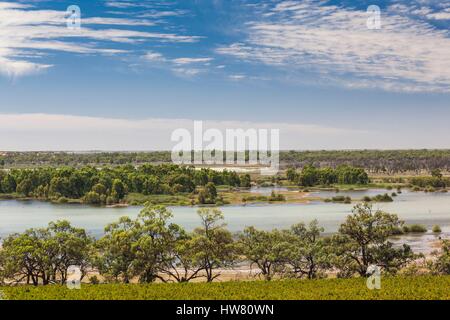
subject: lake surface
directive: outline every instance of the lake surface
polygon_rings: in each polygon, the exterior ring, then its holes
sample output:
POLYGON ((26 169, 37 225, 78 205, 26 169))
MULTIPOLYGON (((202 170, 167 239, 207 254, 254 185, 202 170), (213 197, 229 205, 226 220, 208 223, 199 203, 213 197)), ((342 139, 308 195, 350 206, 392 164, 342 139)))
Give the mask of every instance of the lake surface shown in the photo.
MULTIPOLYGON (((136 217, 141 208, 137 207, 117 208, 102 208, 83 205, 59 205, 36 201, 19 201, 9 200, 0 202, 0 238, 15 232, 21 232, 28 228, 35 227, 45 227, 50 221, 63 220, 68 220, 75 226, 84 228, 97 237, 101 235, 106 224, 116 221, 119 217, 124 216, 136 217)), ((355 204, 344 204, 326 203, 319 201, 306 204, 285 204, 263 205, 229 206, 222 207, 228 227, 233 232, 240 231, 247 226, 254 226, 262 229, 287 228, 293 224, 300 222, 308 223, 314 219, 318 220, 320 225, 325 228, 326 233, 336 232, 355 204)), ((439 224, 444 232, 441 236, 449 237, 450 233, 450 193, 434 193, 410 192, 406 190, 396 198, 393 203, 376 203, 374 207, 396 214, 408 224, 422 224, 427 226, 430 230, 433 225, 439 224)), ((194 229, 199 223, 196 207, 175 207, 171 208, 174 215, 174 221, 188 230, 194 229)), ((359 199, 366 195, 372 196, 383 193, 387 190, 367 190, 369 191, 333 192, 315 192, 310 195, 327 198, 337 195, 348 195, 355 199, 359 199)), ((423 243, 437 239, 430 232, 424 236, 411 235, 403 238, 415 248, 421 251, 429 251, 423 243)))

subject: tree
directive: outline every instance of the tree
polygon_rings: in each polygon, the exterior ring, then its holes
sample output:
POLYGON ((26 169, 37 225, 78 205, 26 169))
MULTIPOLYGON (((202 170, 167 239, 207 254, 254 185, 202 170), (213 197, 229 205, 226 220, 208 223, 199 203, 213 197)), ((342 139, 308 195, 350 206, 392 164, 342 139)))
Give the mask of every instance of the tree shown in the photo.
POLYGON ((112 223, 105 227, 105 235, 97 242, 97 246, 99 253, 96 258, 95 263, 98 268, 100 273, 106 277, 111 278, 117 281, 121 281, 128 284, 133 274, 133 264, 136 258, 134 247, 140 236, 139 228, 136 227, 136 222, 127 217, 122 217, 116 222, 112 223))
POLYGON ((200 265, 202 270, 204 271, 207 282, 211 282, 220 276, 221 272, 215 272, 216 269, 231 266, 234 264, 236 257, 235 245, 231 233, 225 228, 225 224, 222 222, 224 218, 222 212, 217 209, 208 208, 198 209, 197 213, 201 219, 201 227, 195 229, 192 237, 191 244, 197 253, 195 259, 200 265))
POLYGON ((177 255, 179 242, 187 236, 185 232, 180 226, 168 222, 173 216, 170 210, 163 206, 153 206, 147 205, 140 213, 137 220, 136 225, 139 229, 139 237, 133 245, 135 260, 133 263, 133 275, 138 276, 141 283, 149 283, 158 279, 166 283, 167 279, 161 276, 165 274, 177 278, 176 268, 174 266, 177 262, 177 258, 183 255, 177 255))
POLYGON ((429 265, 430 270, 432 274, 439 275, 450 275, 450 241, 448 240, 443 240, 442 243, 442 247, 440 251, 437 251, 433 252, 433 256, 435 256, 435 261, 430 262, 429 265))
POLYGON ((303 169, 299 178, 299 184, 302 186, 313 186, 317 184, 319 178, 318 173, 318 169, 310 165, 306 165, 303 169))
POLYGON ((431 174, 433 178, 435 178, 442 179, 443 175, 440 169, 433 169, 432 171, 431 169, 431 174))
POLYGON ((17 193, 21 194, 28 197, 32 193, 33 189, 32 181, 29 179, 23 179, 17 186, 17 193))
POLYGON ((83 201, 88 204, 97 205, 103 204, 104 202, 102 198, 98 193, 94 191, 90 191, 83 197, 83 201))
POLYGON ((3 248, 0 252, 0 259, 2 267, 2 278, 10 279, 14 283, 20 283, 24 281, 28 284, 32 284, 36 286, 40 284, 47 285, 51 283, 57 283, 64 284, 67 279, 67 271, 70 266, 74 265, 79 266, 83 274, 85 274, 90 262, 91 245, 93 240, 89 237, 83 229, 78 229, 71 226, 69 222, 65 221, 59 221, 54 223, 50 223, 48 228, 30 229, 20 234, 14 234, 6 238, 3 243, 3 248))
POLYGON ((296 183, 299 177, 297 172, 295 168, 294 168, 291 167, 286 170, 286 175, 287 179, 291 182, 295 182, 296 183))
POLYGON ((198 202, 201 204, 214 204, 216 203, 217 195, 217 190, 213 182, 208 182, 205 187, 201 190, 200 191, 198 197, 198 202))
POLYGON ((325 230, 319 227, 316 219, 310 223, 308 227, 303 223, 294 225, 287 233, 287 238, 283 255, 286 262, 291 268, 294 275, 301 278, 305 277, 309 279, 314 279, 323 276, 325 270, 330 267, 330 259, 329 248, 326 244, 325 239, 320 238, 320 234, 325 230))
POLYGON ((278 230, 268 231, 262 231, 258 230, 253 227, 247 227, 239 237, 239 245, 240 251, 251 263, 251 267, 256 265, 260 271, 260 274, 268 281, 272 280, 274 276, 284 270, 284 260, 283 255, 286 249, 286 235, 278 230))
POLYGON ((379 210, 374 211, 370 204, 366 203, 356 205, 353 210, 353 214, 348 216, 345 223, 340 226, 339 233, 332 238, 336 256, 335 264, 340 270, 340 276, 350 276, 355 272, 362 276, 368 276, 367 268, 371 265, 377 265, 389 273, 395 273, 404 265, 415 257, 409 246, 405 245, 401 248, 394 248, 392 243, 388 241, 389 237, 395 234, 395 231, 402 227, 403 223, 398 219, 397 215, 387 213, 379 210))
POLYGON ((94 185, 91 190, 99 195, 106 195, 107 193, 107 188, 102 184, 100 183, 98 183, 94 185))
POLYGON ((55 243, 58 253, 54 262, 53 263, 55 277, 55 281, 59 280, 60 284, 65 284, 67 280, 68 270, 70 266, 76 266, 80 268, 81 272, 81 280, 84 278, 92 264, 93 246, 95 240, 92 237, 88 236, 85 230, 81 228, 75 228, 67 221, 59 221, 55 222, 50 222, 47 229, 50 237, 55 243))
POLYGON ((115 178, 112 184, 111 197, 116 200, 119 201, 124 198, 127 192, 126 188, 124 184, 121 180, 115 178))
POLYGON ((3 179, 1 182, 2 188, 1 188, 4 193, 12 193, 16 192, 16 183, 15 179, 11 174, 7 174, 3 179))
POLYGON ((251 178, 249 174, 244 174, 246 175, 241 176, 240 181, 240 186, 244 188, 247 188, 251 187, 251 178))

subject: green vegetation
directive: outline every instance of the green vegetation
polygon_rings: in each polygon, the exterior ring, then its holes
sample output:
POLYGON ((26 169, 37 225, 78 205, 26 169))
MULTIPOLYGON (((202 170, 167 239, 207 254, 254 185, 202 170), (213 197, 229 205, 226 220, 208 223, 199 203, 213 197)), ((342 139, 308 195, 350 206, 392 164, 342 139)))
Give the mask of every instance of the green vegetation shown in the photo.
POLYGON ((389 174, 411 172, 418 174, 424 171, 430 172, 435 169, 450 171, 450 150, 363 150, 341 151, 288 151, 280 153, 280 160, 282 165, 300 168, 309 165, 313 165, 317 167, 337 167, 341 165, 347 165, 364 168, 370 173, 381 174, 389 174))
POLYGON ((241 199, 244 203, 253 202, 282 202, 286 201, 286 197, 284 195, 275 193, 273 190, 270 196, 258 195, 245 196, 241 199))
MULTIPOLYGON (((318 167, 337 167, 341 165, 348 165, 363 168, 372 173, 388 174, 410 172, 420 173, 422 171, 430 172, 435 169, 450 171, 450 150, 356 150, 352 151, 284 151, 280 152, 281 167, 293 167, 300 168, 310 165, 318 167)), ((171 162, 171 154, 169 150, 159 152, 109 152, 76 153, 54 152, 6 152, 0 155, 0 166, 7 168, 54 166, 58 167, 65 166, 81 167, 90 165, 95 167, 108 166, 117 166, 127 164, 138 166, 150 163, 158 164, 171 162)))
MULTIPOLYGON (((219 172, 208 169, 197 170, 192 167, 185 167, 174 165, 164 164, 162 165, 143 165, 139 167, 125 166, 98 169, 91 167, 85 167, 78 169, 65 167, 59 168, 17 169, 6 171, 0 170, 0 194, 11 198, 18 197, 50 200, 58 203, 79 202, 95 205, 108 205, 130 202, 141 204, 145 196, 154 195, 179 196, 184 199, 171 199, 167 204, 193 202, 186 199, 186 194, 196 193, 200 187, 199 204, 216 204, 217 196, 214 185, 224 185, 232 187, 247 187, 250 183, 250 176, 227 171, 219 172), (130 193, 135 195, 127 198, 130 193)), ((158 198, 149 198, 151 202, 158 203, 158 198)))
POLYGON ((266 282, 260 281, 242 282, 206 283, 164 284, 130 284, 82 285, 82 290, 70 290, 63 286, 37 287, 5 287, 1 289, 6 299, 16 300, 58 300, 62 299, 79 300, 254 300, 374 300, 450 300, 450 276, 423 276, 419 277, 387 277, 382 279, 382 290, 367 290, 365 279, 358 278, 348 279, 302 280, 291 280, 266 282))
POLYGON ((381 195, 377 195, 371 198, 372 197, 366 196, 361 199, 365 202, 392 202, 394 201, 393 198, 386 193, 387 194, 381 195))
MULTIPOLYGON (((317 221, 311 222, 308 226, 302 223, 294 225, 289 229, 265 231, 249 227, 236 235, 231 234, 223 222, 224 218, 220 210, 213 208, 198 209, 200 224, 194 231, 188 232, 178 225, 171 222, 172 214, 166 207, 147 205, 134 220, 126 216, 106 226, 104 236, 97 240, 89 237, 83 229, 74 228, 66 221, 51 222, 47 228, 31 229, 19 234, 12 234, 4 239, 0 253, 0 284, 30 284, 34 285, 65 284, 69 267, 75 265, 80 267, 83 277, 98 273, 102 283, 129 283, 133 280, 143 283, 160 282, 188 282, 198 279, 211 282, 222 277, 222 272, 242 263, 252 265, 254 277, 270 280, 290 278, 301 278, 314 279, 327 277, 331 271, 341 278, 366 277, 371 275, 369 266, 378 265, 385 276, 397 275, 407 267, 414 264, 420 256, 414 254, 409 246, 395 246, 389 240, 403 225, 396 215, 375 210, 368 203, 355 205, 353 212, 341 225, 337 234, 325 238, 317 221)), ((448 274, 450 256, 449 244, 444 241, 442 251, 436 253, 436 258, 427 262, 426 268, 433 274, 448 274)), ((91 283, 101 282, 97 277, 91 283)))
POLYGON ((330 199, 326 199, 323 201, 328 202, 341 203, 350 204, 352 200, 351 197, 345 196, 335 196, 330 199))
POLYGON ((427 228, 425 226, 421 225, 413 224, 415 225, 404 226, 402 230, 405 233, 425 233, 427 232, 427 228))
POLYGON ((369 182, 369 178, 364 169, 344 165, 340 166, 335 169, 329 167, 321 168, 317 168, 311 165, 307 165, 299 172, 292 168, 290 168, 286 171, 286 175, 289 181, 298 185, 306 187, 310 187, 320 185, 325 186, 329 186, 337 184, 346 185, 354 184, 361 185, 367 185, 369 182))
POLYGON ((438 225, 434 225, 432 229, 432 232, 435 233, 441 233, 442 231, 440 226, 438 225))

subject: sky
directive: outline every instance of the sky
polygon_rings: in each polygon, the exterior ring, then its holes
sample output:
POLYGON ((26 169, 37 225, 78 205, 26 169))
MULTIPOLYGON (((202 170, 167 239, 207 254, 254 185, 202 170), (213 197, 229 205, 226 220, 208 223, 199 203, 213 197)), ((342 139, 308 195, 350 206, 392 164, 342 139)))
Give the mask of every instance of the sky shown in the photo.
POLYGON ((450 17, 450 2, 429 0, 359 1, 192 0, 134 1, 125 0, 75 1, 10 1, 0 0, 0 150, 171 150, 171 133, 178 128, 192 129, 194 119, 204 121, 206 128, 265 128, 280 129, 280 145, 282 149, 365 149, 450 148, 450 17), (77 4, 81 11, 81 28, 67 28, 67 7, 77 4), (372 4, 380 7, 380 29, 368 28, 367 22, 370 16, 366 9, 372 4))

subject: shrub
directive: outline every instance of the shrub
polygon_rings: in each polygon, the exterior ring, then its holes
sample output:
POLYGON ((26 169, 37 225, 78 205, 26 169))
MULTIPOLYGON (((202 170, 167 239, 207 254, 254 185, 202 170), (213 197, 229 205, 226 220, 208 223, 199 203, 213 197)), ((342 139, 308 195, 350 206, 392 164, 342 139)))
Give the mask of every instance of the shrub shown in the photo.
POLYGON ((372 198, 372 201, 379 202, 393 202, 392 196, 391 198, 387 193, 383 195, 378 195, 372 198))
POLYGON ((432 229, 433 233, 441 233, 442 231, 440 226, 438 225, 434 225, 432 229))
POLYGON ((392 230, 392 235, 403 235, 404 233, 404 231, 399 227, 397 227, 392 230))
POLYGON ((89 283, 93 285, 97 285, 101 282, 100 281, 96 275, 92 276, 89 279, 89 283))
POLYGON ((65 204, 68 203, 68 199, 65 197, 60 197, 59 199, 58 197, 57 203, 61 204, 65 204))
POLYGON ((409 229, 410 231, 408 232, 415 233, 425 233, 427 232, 427 228, 426 227, 422 225, 415 224, 410 226, 409 225, 409 229))

